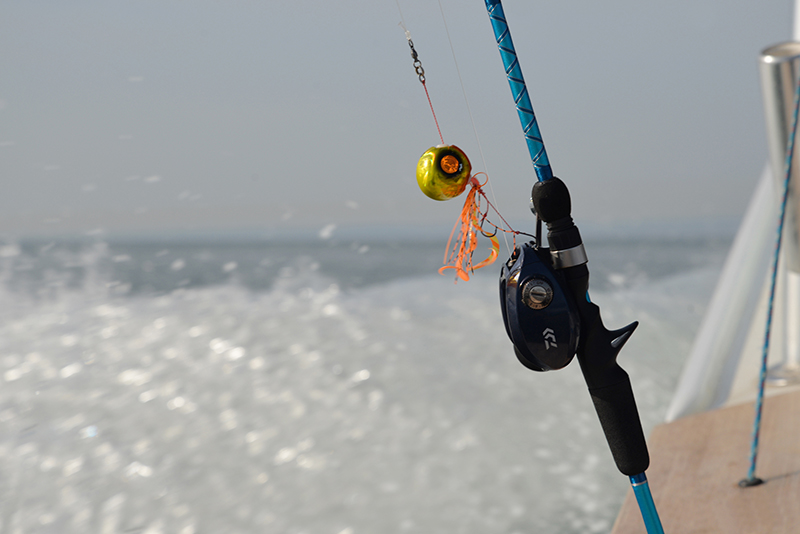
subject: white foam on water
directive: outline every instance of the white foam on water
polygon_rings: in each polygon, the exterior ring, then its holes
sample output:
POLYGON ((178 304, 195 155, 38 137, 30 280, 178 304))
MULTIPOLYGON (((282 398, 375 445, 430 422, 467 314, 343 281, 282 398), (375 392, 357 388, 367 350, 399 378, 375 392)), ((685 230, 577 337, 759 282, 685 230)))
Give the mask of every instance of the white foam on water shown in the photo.
MULTIPOLYGON (((37 297, 1 289, 0 370, 0 531, 34 533, 138 532, 157 533, 448 533, 609 532, 629 482, 614 466, 576 361, 562 371, 541 374, 527 371, 516 360, 502 324, 495 278, 481 277, 459 285, 437 275, 345 290, 311 268, 285 269, 269 291, 255 292, 235 284, 183 289, 160 295, 118 295, 110 283, 88 276, 84 286, 37 297)), ((715 276, 711 269, 615 292, 593 294, 610 329, 637 319, 642 323, 619 359, 631 375, 646 428, 661 420, 715 276)))

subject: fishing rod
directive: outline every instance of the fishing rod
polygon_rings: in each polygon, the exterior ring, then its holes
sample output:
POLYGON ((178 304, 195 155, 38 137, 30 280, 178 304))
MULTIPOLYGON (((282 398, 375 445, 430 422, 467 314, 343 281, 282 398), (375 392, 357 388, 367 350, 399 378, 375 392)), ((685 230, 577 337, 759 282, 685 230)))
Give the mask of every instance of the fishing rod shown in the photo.
POLYGON ((531 193, 532 211, 536 214, 537 240, 517 247, 502 268, 500 280, 501 307, 505 326, 519 360, 525 367, 535 371, 557 370, 566 366, 576 355, 617 468, 630 479, 648 534, 664 534, 645 474, 649 464, 649 455, 629 377, 616 361, 618 354, 639 324, 635 322, 612 332, 603 325, 599 307, 590 301, 588 293, 589 280, 588 261, 579 230, 572 220, 570 194, 565 183, 553 175, 500 0, 485 0, 487 9, 537 178, 531 193), (549 249, 541 246, 541 222, 547 224, 549 249))

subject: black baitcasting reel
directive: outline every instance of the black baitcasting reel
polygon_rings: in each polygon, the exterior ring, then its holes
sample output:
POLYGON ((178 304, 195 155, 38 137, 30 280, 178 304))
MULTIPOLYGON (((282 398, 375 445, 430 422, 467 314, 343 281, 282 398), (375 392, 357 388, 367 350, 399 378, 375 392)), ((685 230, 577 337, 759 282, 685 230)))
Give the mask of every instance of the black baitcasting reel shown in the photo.
POLYGON ((513 342, 516 355, 524 366, 535 371, 545 371, 561 369, 571 362, 577 350, 580 333, 580 318, 573 301, 564 290, 566 283, 563 274, 552 267, 549 248, 538 248, 527 243, 516 249, 502 269, 500 283, 500 292, 503 316, 507 332, 513 342))
POLYGON ((586 255, 580 234, 571 217, 571 204, 568 188, 556 177, 534 184, 531 203, 537 216, 537 239, 535 244, 526 244, 516 248, 502 269, 500 280, 501 307, 506 330, 514 346, 517 357, 524 366, 535 371, 556 370, 567 366, 576 354, 613 456, 620 471, 629 476, 643 473, 649 465, 649 456, 628 374, 616 362, 617 355, 637 326, 637 322, 615 331, 608 331, 602 323, 599 308, 588 299, 589 274, 586 255), (541 247, 541 222, 547 223, 549 248, 541 247))

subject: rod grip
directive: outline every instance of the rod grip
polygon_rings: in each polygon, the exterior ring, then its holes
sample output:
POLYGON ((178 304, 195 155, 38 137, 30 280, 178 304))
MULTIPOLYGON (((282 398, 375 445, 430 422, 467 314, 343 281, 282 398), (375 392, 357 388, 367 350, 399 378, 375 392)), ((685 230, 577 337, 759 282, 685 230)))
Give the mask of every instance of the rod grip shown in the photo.
POLYGON ((625 475, 632 476, 643 472, 649 467, 649 455, 633 392, 629 378, 625 372, 620 368, 625 375, 623 380, 608 386, 592 388, 589 391, 613 457, 618 468, 625 475))

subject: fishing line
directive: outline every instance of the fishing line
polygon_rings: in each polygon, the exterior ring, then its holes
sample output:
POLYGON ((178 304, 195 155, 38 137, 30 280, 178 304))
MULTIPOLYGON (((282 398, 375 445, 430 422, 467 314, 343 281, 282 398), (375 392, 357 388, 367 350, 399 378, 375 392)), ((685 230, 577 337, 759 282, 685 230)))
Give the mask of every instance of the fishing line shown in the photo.
POLYGON ((399 1, 400 0, 396 0, 396 4, 401 18, 401 26, 406 32, 407 37, 409 36, 408 32, 406 28, 405 21, 403 16, 401 7, 399 1))
POLYGON ((793 157, 800 104, 800 80, 797 80, 796 87, 792 124, 789 136, 785 162, 785 177, 781 200, 779 220, 772 267, 765 334, 762 352, 758 394, 756 400, 750 457, 750 464, 747 477, 739 482, 740 487, 748 487, 763 484, 763 480, 755 476, 760 433, 765 385, 767 370, 767 362, 770 344, 771 325, 772 321, 780 252, 782 244, 782 237, 792 171, 793 157))
POLYGON ((424 90, 442 145, 445 144, 441 131, 426 84, 425 72, 410 35, 410 31, 406 27, 402 11, 398 0, 396 2, 401 19, 400 25, 404 31, 408 43, 411 50, 411 54, 413 59, 413 65, 424 90))
MULTIPOLYGON (((488 168, 476 126, 467 95, 464 82, 461 74, 454 47, 450 34, 441 0, 438 1, 443 23, 448 40, 460 84, 468 113, 472 125, 473 131, 482 161, 484 169, 488 175, 488 168)), ((489 189, 495 206, 499 206, 491 183, 489 183, 489 189)), ((508 237, 504 233, 503 238, 507 249, 510 254, 511 250, 508 241, 508 237)))

